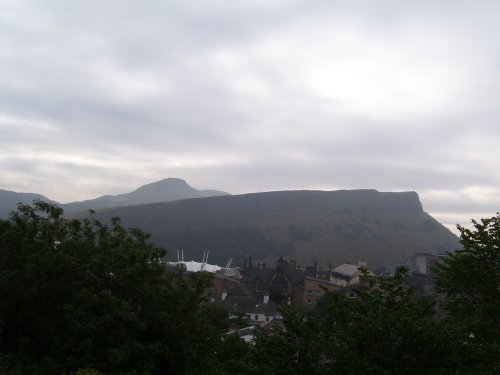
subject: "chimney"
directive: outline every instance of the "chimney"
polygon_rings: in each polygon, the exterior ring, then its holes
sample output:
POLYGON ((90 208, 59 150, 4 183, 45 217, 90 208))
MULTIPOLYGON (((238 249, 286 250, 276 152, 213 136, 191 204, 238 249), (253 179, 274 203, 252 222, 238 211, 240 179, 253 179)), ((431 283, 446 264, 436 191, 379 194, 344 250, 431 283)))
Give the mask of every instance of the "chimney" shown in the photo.
POLYGON ((226 300, 228 292, 227 294, 227 290, 223 290, 222 294, 221 295, 221 300, 224 301, 226 300))
POLYGON ((317 265, 317 261, 314 261, 314 277, 317 277, 317 268, 318 270, 317 265))
POLYGON ((266 263, 263 263, 261 264, 262 268, 266 268, 266 263))
POLYGON ((269 293, 266 292, 264 295, 263 299, 263 303, 266 304, 269 302, 269 293))
POLYGON ((252 267, 252 259, 253 258, 249 257, 248 264, 248 268, 251 269, 252 267))

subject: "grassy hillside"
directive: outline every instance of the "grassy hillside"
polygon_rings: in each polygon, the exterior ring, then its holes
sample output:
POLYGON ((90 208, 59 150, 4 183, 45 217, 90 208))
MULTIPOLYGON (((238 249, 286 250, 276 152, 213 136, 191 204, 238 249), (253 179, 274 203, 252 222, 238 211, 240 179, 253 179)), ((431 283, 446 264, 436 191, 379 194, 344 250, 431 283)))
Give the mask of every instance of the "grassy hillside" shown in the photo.
POLYGON ((248 256, 269 261, 281 255, 303 262, 318 261, 322 264, 347 262, 368 261, 371 266, 400 263, 416 252, 441 253, 458 247, 458 238, 424 211, 415 192, 387 193, 371 190, 354 190, 349 191, 290 191, 214 197, 117 208, 98 211, 95 216, 103 221, 116 216, 121 217, 125 226, 135 226, 153 234, 152 239, 155 243, 171 249, 171 256, 175 255, 175 249, 183 249, 187 258, 201 259, 203 251, 210 250, 210 262, 224 263, 232 256, 237 262, 248 256))

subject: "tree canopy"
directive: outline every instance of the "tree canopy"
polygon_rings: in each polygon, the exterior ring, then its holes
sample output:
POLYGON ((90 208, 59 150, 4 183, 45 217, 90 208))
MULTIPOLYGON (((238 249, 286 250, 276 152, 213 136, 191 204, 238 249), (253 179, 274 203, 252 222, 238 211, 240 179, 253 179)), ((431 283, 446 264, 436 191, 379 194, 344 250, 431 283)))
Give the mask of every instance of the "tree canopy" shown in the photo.
POLYGON ((467 343, 469 359, 478 372, 487 372, 500 371, 500 213, 495 216, 478 221, 472 220, 472 228, 458 226, 460 238, 463 249, 448 254, 437 267, 437 286, 444 297, 443 306, 449 313, 446 321, 461 334, 463 342, 467 343))
POLYGON ((500 371, 500 215, 473 223, 473 229, 459 227, 463 249, 448 254, 437 267, 438 298, 419 297, 404 283, 407 269, 401 268, 390 278, 365 277, 362 287, 352 289, 351 293, 327 292, 315 309, 300 309, 285 304, 281 306, 285 326, 270 333, 260 330, 253 345, 246 345, 239 337, 220 334, 228 325, 227 315, 208 304, 207 292, 211 281, 209 275, 198 273, 187 277, 176 272, 168 272, 162 260, 166 252, 148 242, 148 235, 137 229, 125 229, 116 217, 107 225, 91 217, 83 220, 67 220, 59 207, 43 202, 35 202, 33 206, 21 204, 8 220, 0 220, 0 374, 234 374, 422 374, 468 374, 495 373, 500 371), (440 300, 445 312, 445 319, 438 319, 433 311, 440 300))
POLYGON ((195 279, 188 282, 168 272, 162 261, 164 251, 148 243, 146 234, 137 229, 124 229, 116 218, 109 227, 96 220, 66 220, 60 208, 43 202, 36 202, 33 207, 21 204, 8 220, 0 220, 0 337, 1 365, 11 373, 30 374, 57 374, 91 368, 106 374, 136 374, 159 373, 180 374, 205 372, 217 367, 216 352, 220 339, 219 333, 204 317, 201 312, 208 280, 200 275, 195 279))
POLYGON ((285 306, 283 312, 286 329, 271 335, 259 335, 254 349, 257 372, 266 368, 270 369, 269 374, 366 374, 445 374, 454 373, 458 366, 452 347, 452 338, 432 319, 433 301, 426 298, 415 298, 411 289, 403 284, 406 269, 400 269, 394 277, 377 281, 371 280, 364 288, 356 289, 353 296, 336 292, 327 292, 317 309, 298 311, 285 306), (268 356, 290 357, 290 362, 285 366, 268 356))
POLYGON ((251 373, 288 374, 422 374, 491 374, 500 372, 500 214, 496 216, 472 222, 472 228, 458 227, 463 248, 445 255, 436 268, 437 296, 420 298, 404 282, 407 270, 400 268, 392 278, 365 279, 365 287, 353 290, 354 296, 328 291, 316 310, 299 310, 286 306, 282 306, 285 328, 272 335, 260 334, 251 353, 251 373), (443 309, 444 319, 434 315, 435 306, 443 309), (289 358, 285 364, 277 358, 289 358))

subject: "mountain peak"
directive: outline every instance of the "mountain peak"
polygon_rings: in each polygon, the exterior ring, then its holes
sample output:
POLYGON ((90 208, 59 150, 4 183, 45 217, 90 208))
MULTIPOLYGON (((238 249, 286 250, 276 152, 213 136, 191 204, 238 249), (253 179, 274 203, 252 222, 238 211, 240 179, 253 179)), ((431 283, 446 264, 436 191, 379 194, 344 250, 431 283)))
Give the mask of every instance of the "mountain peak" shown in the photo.
POLYGON ((146 185, 157 184, 180 184, 187 185, 189 186, 185 180, 179 178, 173 177, 167 177, 167 178, 160 180, 146 185))
POLYGON ((72 212, 109 207, 165 202, 193 198, 197 198, 222 195, 228 195, 227 193, 213 190, 197 190, 189 185, 185 180, 179 178, 169 177, 158 181, 143 185, 131 192, 114 196, 104 196, 94 199, 81 202, 73 202, 62 206, 66 212, 72 212))
POLYGON ((140 201, 147 200, 145 201, 154 200, 151 202, 159 202, 169 200, 175 200, 195 197, 197 190, 190 186, 182 179, 169 177, 165 179, 144 185, 130 193, 125 194, 128 198, 137 199, 140 201))

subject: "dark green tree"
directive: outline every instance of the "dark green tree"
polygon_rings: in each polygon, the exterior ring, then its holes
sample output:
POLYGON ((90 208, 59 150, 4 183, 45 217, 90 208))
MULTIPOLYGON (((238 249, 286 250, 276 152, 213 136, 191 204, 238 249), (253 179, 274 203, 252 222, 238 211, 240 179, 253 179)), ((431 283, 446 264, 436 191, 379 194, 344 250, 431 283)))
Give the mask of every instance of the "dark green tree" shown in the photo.
POLYGON ((461 335, 461 341, 465 343, 467 348, 466 357, 470 361, 471 371, 475 369, 476 373, 493 373, 500 372, 500 213, 495 216, 478 221, 472 220, 472 229, 459 226, 460 238, 463 249, 450 253, 436 267, 437 277, 436 281, 439 290, 444 296, 443 306, 450 313, 445 322, 461 335))
POLYGON ((297 311, 287 307, 283 310, 285 329, 270 336, 262 334, 258 336, 253 352, 257 373, 267 365, 271 368, 270 374, 420 374, 448 374, 457 372, 459 368, 456 352, 453 348, 453 339, 439 323, 433 320, 433 301, 429 299, 416 298, 412 290, 403 284, 406 269, 399 269, 394 278, 367 281, 363 288, 354 290, 355 297, 335 292, 328 292, 316 310, 306 311, 297 311))
POLYGON ((456 372, 459 368, 453 338, 434 318, 434 299, 416 297, 412 288, 405 285, 404 280, 408 269, 399 268, 393 278, 370 279, 364 288, 355 290, 355 299, 336 293, 328 293, 322 304, 323 325, 330 343, 329 352, 335 367, 340 371, 355 374, 447 374, 456 372))
POLYGON ((319 320, 314 317, 310 310, 297 309, 283 303, 279 308, 283 316, 284 329, 278 328, 271 334, 264 331, 258 331, 256 336, 255 345, 251 348, 249 366, 251 374, 287 375, 294 374, 308 374, 312 375, 325 373, 325 360, 323 342, 321 337, 322 331, 319 320))
POLYGON ((216 351, 221 341, 219 334, 203 315, 205 292, 210 280, 203 275, 188 281, 176 274, 168 273, 163 263, 164 251, 148 243, 148 235, 137 229, 124 229, 117 218, 108 226, 94 219, 66 220, 60 208, 44 202, 35 202, 33 206, 20 205, 8 220, 0 220, 0 365, 11 373, 28 374, 54 374, 69 373, 82 369, 94 369, 106 374, 180 374, 221 373, 216 351))

